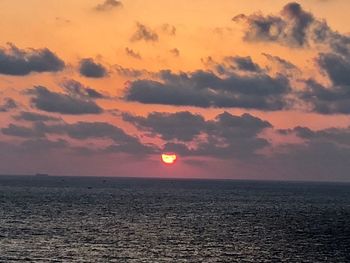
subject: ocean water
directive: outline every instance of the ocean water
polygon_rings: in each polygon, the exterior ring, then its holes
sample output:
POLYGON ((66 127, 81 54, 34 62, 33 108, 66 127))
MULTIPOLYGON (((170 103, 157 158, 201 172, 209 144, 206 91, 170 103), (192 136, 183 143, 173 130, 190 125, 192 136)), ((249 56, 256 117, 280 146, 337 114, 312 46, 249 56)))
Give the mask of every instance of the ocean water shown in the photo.
POLYGON ((350 262, 350 184, 322 183, 188 180, 61 177, 0 176, 0 262, 258 262, 350 262))

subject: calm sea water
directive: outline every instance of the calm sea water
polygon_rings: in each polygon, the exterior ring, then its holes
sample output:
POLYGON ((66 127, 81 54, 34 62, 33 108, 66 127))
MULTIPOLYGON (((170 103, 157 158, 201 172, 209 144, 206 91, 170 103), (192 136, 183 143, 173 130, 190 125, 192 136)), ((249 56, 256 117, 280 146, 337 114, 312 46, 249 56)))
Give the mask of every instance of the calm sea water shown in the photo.
POLYGON ((350 262, 350 184, 261 182, 235 181, 167 180, 60 177, 38 177, 0 176, 0 262, 338 262, 350 262))

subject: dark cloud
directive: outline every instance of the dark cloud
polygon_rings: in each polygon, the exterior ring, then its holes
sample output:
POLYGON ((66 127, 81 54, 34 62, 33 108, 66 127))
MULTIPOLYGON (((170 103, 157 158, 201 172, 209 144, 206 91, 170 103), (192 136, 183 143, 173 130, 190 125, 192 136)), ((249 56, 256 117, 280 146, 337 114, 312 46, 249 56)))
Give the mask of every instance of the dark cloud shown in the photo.
POLYGON ((266 57, 268 60, 287 70, 295 70, 299 71, 299 69, 292 63, 278 56, 274 56, 266 53, 262 53, 262 55, 266 57))
POLYGON ((17 48, 14 44, 8 44, 8 48, 0 48, 0 74, 13 75, 18 76, 22 76, 27 75, 33 72, 41 73, 42 72, 54 72, 61 71, 65 67, 65 63, 54 53, 47 48, 41 49, 33 49, 25 50, 17 48))
POLYGON ((195 136, 199 135, 203 129, 205 125, 205 120, 201 115, 193 114, 187 111, 183 112, 178 112, 173 114, 167 113, 156 112, 150 113, 147 117, 135 116, 127 113, 123 113, 123 120, 134 124, 137 128, 141 130, 150 132, 155 135, 160 135, 163 140, 169 140, 176 139, 182 141, 189 141, 193 140, 195 136))
MULTIPOLYGON (((325 86, 313 80, 305 80, 306 86, 305 90, 298 92, 299 97, 302 101, 310 106, 312 111, 323 114, 350 114, 350 37, 339 33, 331 29, 324 20, 317 19, 309 12, 304 11, 298 3, 293 2, 286 5, 279 15, 264 16, 260 14, 246 15, 242 14, 234 18, 234 21, 242 21, 247 25, 247 29, 245 33, 245 40, 250 41, 257 41, 274 42, 294 47, 316 47, 321 45, 326 48, 327 52, 319 53, 316 62, 319 68, 330 80, 330 85, 325 86)), ((290 76, 290 70, 297 70, 294 65, 278 57, 266 54, 262 54, 269 60, 280 65, 284 70, 280 71, 286 76, 290 76)))
POLYGON ((148 42, 157 42, 159 39, 159 37, 157 33, 145 25, 141 24, 142 23, 138 23, 136 24, 137 28, 136 32, 134 33, 130 39, 130 40, 134 42, 136 41, 140 41, 142 40, 148 42))
POLYGON ((160 81, 157 81, 144 79, 131 82, 125 91, 124 100, 131 101, 135 101, 148 104, 163 104, 168 105, 205 107, 258 109, 263 110, 279 110, 287 107, 287 103, 284 96, 291 91, 288 80, 284 76, 271 77, 263 73, 259 74, 241 76, 234 73, 227 77, 220 77, 209 71, 197 71, 190 73, 183 73, 175 74, 166 70, 159 73, 160 81))
POLYGON ((122 66, 118 65, 115 65, 114 68, 117 74, 124 77, 134 78, 138 78, 145 75, 148 75, 148 72, 145 70, 141 70, 130 68, 126 68, 122 66))
POLYGON ((319 83, 312 79, 306 80, 306 89, 300 92, 300 98, 311 105, 313 111, 324 114, 350 114, 350 56, 342 55, 332 52, 328 53, 320 53, 316 60, 317 64, 322 72, 329 78, 330 83, 326 86, 319 83))
POLYGON ((78 122, 73 124, 62 124, 47 126, 45 128, 48 133, 63 133, 67 135, 72 138, 82 140, 93 138, 101 138, 110 139, 114 141, 118 141, 128 143, 126 142, 131 142, 135 141, 135 138, 128 135, 120 128, 110 124, 103 122, 78 122))
POLYGON ((137 137, 132 136, 127 134, 120 128, 111 124, 103 122, 78 122, 73 124, 56 125, 46 126, 45 128, 47 133, 58 134, 65 134, 71 138, 79 140, 98 139, 108 139, 113 141, 113 143, 105 148, 102 152, 111 153, 125 153, 139 155, 154 153, 155 149, 151 146, 146 144, 142 144, 137 137))
POLYGON ((293 129, 286 130, 282 130, 282 133, 287 134, 294 134, 300 138, 313 143, 321 143, 319 142, 325 143, 329 143, 344 147, 350 147, 350 127, 344 128, 329 128, 321 130, 315 131, 307 127, 298 126, 293 129))
POLYGON ((216 62, 213 58, 209 56, 209 57, 200 59, 207 68, 211 69, 219 75, 223 75, 227 77, 231 75, 235 75, 244 73, 245 74, 264 73, 264 71, 259 65, 254 62, 250 56, 242 57, 244 56, 229 56, 225 57, 221 62, 216 62))
POLYGON ((11 98, 7 98, 9 97, 5 98, 4 99, 4 100, 2 104, 0 104, 0 112, 7 112, 18 107, 17 103, 16 102, 16 101, 11 98))
POLYGON ((108 11, 113 10, 113 9, 122 7, 123 5, 121 1, 113 0, 106 0, 101 4, 97 5, 95 8, 96 11, 108 11))
POLYGON ((252 57, 247 56, 247 57, 236 56, 234 57, 226 57, 225 60, 226 61, 235 66, 238 70, 254 72, 261 72, 262 70, 259 65, 253 62, 251 58, 252 57))
POLYGON ((104 153, 123 153, 135 155, 140 156, 142 156, 150 154, 154 154, 159 153, 159 150, 154 145, 148 144, 144 144, 137 142, 129 142, 131 143, 123 144, 114 144, 109 146, 104 149, 103 150, 104 153))
POLYGON ((91 99, 98 99, 107 98, 107 96, 106 96, 92 88, 85 86, 81 83, 77 81, 72 79, 68 79, 68 80, 63 81, 61 85, 70 96, 75 97, 91 99))
POLYGON ((348 86, 350 90, 350 56, 349 58, 345 58, 339 55, 332 53, 320 53, 318 58, 317 61, 319 66, 325 71, 329 78, 335 86, 348 86))
MULTIPOLYGON (((72 139, 80 140, 103 139, 113 141, 110 145, 103 149, 97 150, 86 148, 85 150, 91 149, 91 153, 109 153, 116 152, 140 155, 148 154, 156 152, 156 147, 148 144, 142 144, 137 137, 132 136, 124 132, 121 128, 105 122, 79 122, 70 124, 62 122, 58 123, 48 124, 42 121, 32 122, 30 127, 13 124, 9 124, 8 127, 1 129, 2 133, 9 136, 13 136, 23 138, 29 138, 33 141, 42 141, 46 140, 46 136, 53 135, 67 136, 72 139)), ((73 150, 76 146, 69 146, 73 150)))
POLYGON ((102 78, 108 75, 108 71, 107 70, 102 64, 94 62, 95 61, 91 58, 84 58, 86 59, 81 59, 79 65, 79 71, 81 75, 86 77, 93 78, 102 78))
POLYGON ((127 55, 136 59, 140 59, 142 58, 140 54, 129 48, 126 48, 125 51, 127 55))
POLYGON ((317 19, 309 12, 302 9, 301 5, 295 2, 291 2, 284 6, 279 15, 272 15, 266 16, 259 14, 255 14, 249 15, 241 14, 233 18, 233 21, 238 22, 243 22, 246 26, 244 38, 247 41, 251 41, 274 42, 293 47, 306 47, 312 44, 323 44, 329 46, 335 51, 341 53, 349 53, 349 48, 350 38, 340 34, 332 29, 327 25, 326 21, 317 19))
POLYGON ((22 121, 36 122, 39 121, 61 121, 61 118, 59 118, 47 115, 37 113, 33 112, 22 111, 17 115, 13 117, 15 120, 22 121))
POLYGON ((302 179, 309 178, 320 180, 340 180, 349 179, 348 174, 350 167, 348 160, 350 153, 350 128, 330 128, 316 131, 306 127, 297 127, 293 129, 284 131, 286 135, 293 133, 305 141, 300 144, 286 144, 279 146, 275 149, 275 154, 271 158, 269 164, 273 167, 279 167, 283 173, 292 178, 302 179))
POLYGON ((49 112, 53 112, 65 114, 71 114, 75 115, 84 114, 99 114, 103 112, 102 108, 97 105, 94 101, 88 98, 82 98, 81 96, 77 96, 51 91, 45 87, 41 86, 37 86, 28 90, 27 94, 31 95, 31 101, 32 105, 38 109, 49 112))
POLYGON ((259 135, 265 128, 272 128, 272 125, 268 122, 260 119, 249 114, 244 114, 241 116, 235 116, 225 112, 220 114, 213 120, 207 122, 207 141, 199 144, 196 153, 199 155, 205 155, 222 158, 228 158, 231 156, 238 158, 250 158, 256 155, 258 150, 263 148, 269 146, 269 142, 265 139, 259 137, 259 135))
POLYGON ((334 86, 327 88, 313 80, 307 80, 306 83, 307 88, 299 93, 301 99, 311 105, 313 111, 323 114, 350 114, 350 86, 334 86))
POLYGON ((6 135, 11 136, 26 138, 39 137, 44 137, 45 135, 43 132, 37 129, 33 129, 32 127, 27 127, 14 124, 9 124, 9 126, 1 129, 2 133, 6 135))
POLYGON ((264 16, 260 14, 246 15, 242 14, 233 18, 233 21, 238 22, 242 21, 246 23, 247 27, 245 34, 244 39, 248 41, 255 41, 278 42, 290 46, 299 47, 308 45, 308 31, 312 23, 315 20, 312 14, 304 11, 298 3, 292 2, 284 6, 280 16, 264 16))
POLYGON ((205 120, 201 115, 193 114, 189 112, 165 113, 153 112, 146 117, 134 116, 127 114, 123 114, 123 119, 133 124, 141 130, 150 132, 151 136, 159 135, 163 140, 167 142, 162 150, 176 152, 182 155, 205 156, 209 156, 219 158, 228 158, 232 157, 243 158, 249 158, 255 155, 257 150, 261 149, 269 145, 268 141, 257 136, 266 128, 272 128, 271 124, 267 122, 248 114, 244 114, 241 116, 235 116, 225 112, 217 116, 212 120, 205 120), (181 143, 186 142, 187 144, 181 143))
POLYGON ((163 152, 166 152, 175 153, 181 156, 188 156, 195 155, 195 150, 191 149, 190 148, 189 146, 183 143, 180 143, 168 142, 164 144, 162 148, 163 152))

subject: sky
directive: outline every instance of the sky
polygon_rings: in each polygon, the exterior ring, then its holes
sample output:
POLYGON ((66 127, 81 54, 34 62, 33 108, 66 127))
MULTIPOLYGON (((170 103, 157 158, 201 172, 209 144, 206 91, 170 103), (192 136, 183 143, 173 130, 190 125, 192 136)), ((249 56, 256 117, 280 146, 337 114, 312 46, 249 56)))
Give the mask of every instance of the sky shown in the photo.
POLYGON ((164 0, 46 0, 1 0, 0 7, 0 174, 25 174, 46 173, 54 175, 232 179, 327 181, 350 181, 350 18, 348 14, 350 2, 346 0, 301 0, 297 2, 278 0, 180 0, 176 1, 164 0), (161 153, 174 153, 179 157, 174 165, 166 165, 161 162, 161 153))

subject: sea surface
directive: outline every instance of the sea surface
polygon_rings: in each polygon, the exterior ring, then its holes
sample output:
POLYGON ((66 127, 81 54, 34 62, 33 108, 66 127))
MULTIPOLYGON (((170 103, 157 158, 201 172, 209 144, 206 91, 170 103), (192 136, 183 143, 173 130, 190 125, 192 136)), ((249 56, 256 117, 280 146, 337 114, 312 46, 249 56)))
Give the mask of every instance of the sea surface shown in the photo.
POLYGON ((235 181, 103 178, 74 177, 0 176, 0 262, 166 262, 350 262, 350 184, 329 183, 235 181))

